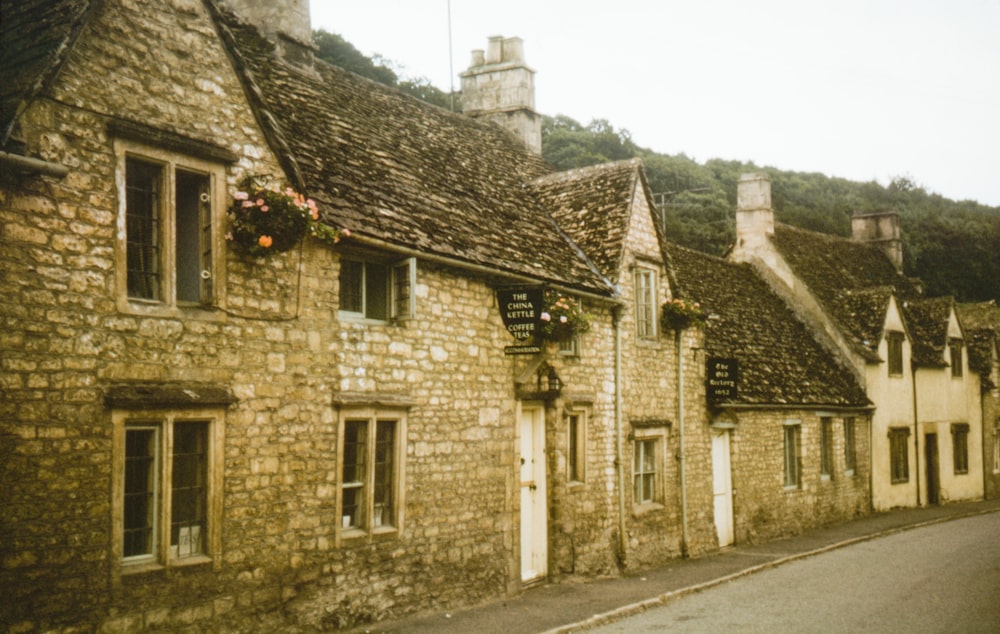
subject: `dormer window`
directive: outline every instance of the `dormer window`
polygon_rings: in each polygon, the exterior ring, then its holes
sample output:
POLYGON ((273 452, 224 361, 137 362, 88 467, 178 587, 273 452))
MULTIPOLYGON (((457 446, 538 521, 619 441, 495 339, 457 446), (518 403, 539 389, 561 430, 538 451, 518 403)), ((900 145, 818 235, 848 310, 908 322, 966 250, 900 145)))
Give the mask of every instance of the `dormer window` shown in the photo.
POLYGON ((963 340, 954 338, 949 340, 949 347, 951 371, 952 378, 959 378, 963 376, 963 340))
POLYGON ((635 285, 636 335, 641 339, 654 339, 657 335, 657 271, 651 267, 640 266, 635 269, 634 279, 635 285))
POLYGON ((890 376, 903 376, 903 344, 905 337, 903 333, 899 332, 889 332, 887 335, 888 351, 888 372, 890 376))

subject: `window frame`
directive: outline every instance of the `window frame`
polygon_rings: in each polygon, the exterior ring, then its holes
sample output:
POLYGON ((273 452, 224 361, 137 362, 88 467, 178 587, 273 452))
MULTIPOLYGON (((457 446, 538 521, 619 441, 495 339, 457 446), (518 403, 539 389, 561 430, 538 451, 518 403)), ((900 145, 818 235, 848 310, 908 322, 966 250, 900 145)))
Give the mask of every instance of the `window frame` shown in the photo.
POLYGON ((909 439, 911 432, 910 427, 890 427, 888 431, 890 460, 890 480, 892 484, 908 483, 910 478, 909 467, 909 439))
POLYGON ((637 264, 633 274, 636 335, 639 340, 655 340, 659 333, 659 322, 657 313, 658 285, 658 270, 654 266, 643 264, 637 264))
POLYGON ((663 508, 665 491, 666 456, 668 441, 668 430, 663 427, 655 427, 643 428, 634 428, 631 438, 632 442, 631 473, 631 493, 634 513, 640 514, 646 511, 663 508), (649 495, 637 496, 637 482, 639 477, 648 478, 653 489, 649 495), (652 471, 642 470, 637 470, 637 460, 640 455, 649 457, 652 462, 652 471))
POLYGON ((844 445, 844 455, 845 475, 850 476, 855 474, 857 467, 856 425, 856 421, 855 417, 844 417, 843 421, 844 445))
POLYGON ((951 375, 952 378, 959 379, 964 376, 964 356, 963 352, 964 342, 958 338, 949 338, 949 352, 951 375))
POLYGON ((888 375, 891 377, 899 377, 904 375, 904 353, 905 333, 897 331, 891 331, 886 334, 887 346, 887 357, 888 375))
POLYGON ((969 445, 968 440, 970 429, 969 423, 951 423, 951 427, 953 471, 954 475, 967 475, 969 472, 969 445))
POLYGON ((824 416, 820 418, 820 474, 822 480, 829 480, 833 479, 834 473, 834 444, 833 417, 824 416))
POLYGON ((800 490, 803 484, 802 471, 802 426, 800 420, 788 420, 783 423, 783 436, 784 490, 800 490))
POLYGON ((226 169, 223 163, 165 149, 117 137, 114 141, 116 161, 117 216, 116 261, 116 302, 121 312, 166 315, 213 310, 224 306, 224 292, 226 281, 224 226, 226 169), (129 287, 129 260, 128 227, 129 207, 128 184, 129 166, 134 162, 159 170, 160 185, 156 200, 160 215, 156 222, 160 245, 156 260, 160 278, 152 298, 132 296, 129 287), (196 250, 205 261, 199 262, 197 274, 187 276, 187 284, 197 284, 199 288, 199 301, 178 299, 185 283, 179 277, 177 261, 179 250, 178 238, 181 233, 178 226, 178 181, 186 180, 188 174, 205 179, 207 191, 202 193, 200 203, 208 205, 208 210, 199 216, 199 224, 194 231, 200 236, 196 250))
POLYGON ((344 406, 338 411, 337 458, 338 469, 335 501, 336 533, 338 545, 346 540, 371 540, 377 537, 398 536, 403 533, 405 522, 405 453, 408 410, 404 407, 344 406), (379 431, 386 428, 390 423, 393 430, 392 446, 389 454, 392 458, 391 482, 387 483, 390 509, 381 515, 382 521, 377 520, 376 499, 379 431), (363 480, 345 482, 345 445, 347 426, 365 423, 363 480), (345 492, 347 488, 358 489, 361 493, 361 511, 348 522, 345 515, 345 492))
POLYGON ((587 472, 587 439, 588 417, 586 410, 576 409, 569 409, 566 414, 567 436, 567 481, 571 484, 582 484, 586 482, 587 472))
POLYGON ((993 429, 993 459, 992 472, 996 474, 1000 473, 1000 418, 998 418, 993 429))
POLYGON ((338 276, 338 315, 341 320, 383 324, 403 321, 416 317, 416 294, 417 262, 415 257, 391 259, 356 253, 342 254, 338 276), (345 277, 345 263, 360 264, 362 272, 360 293, 361 311, 344 309, 345 277), (376 266, 384 272, 385 287, 384 291, 385 317, 372 315, 369 311, 369 269, 376 266))
POLYGON ((214 570, 220 569, 222 560, 222 540, 224 457, 224 408, 121 409, 112 410, 113 443, 112 552, 121 575, 201 564, 211 564, 214 570), (205 425, 204 472, 204 528, 201 537, 203 544, 201 552, 184 557, 172 543, 171 530, 175 485, 173 478, 176 459, 175 448, 176 428, 186 423, 200 423, 205 425), (127 441, 129 432, 144 429, 154 430, 154 464, 152 542, 149 553, 126 557, 124 532, 127 511, 125 498, 127 441))

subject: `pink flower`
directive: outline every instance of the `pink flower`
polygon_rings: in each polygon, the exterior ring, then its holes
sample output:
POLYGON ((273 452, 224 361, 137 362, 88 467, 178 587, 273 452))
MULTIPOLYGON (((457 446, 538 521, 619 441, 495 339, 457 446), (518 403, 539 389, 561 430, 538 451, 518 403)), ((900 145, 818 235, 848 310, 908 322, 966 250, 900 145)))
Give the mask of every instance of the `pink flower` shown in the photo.
POLYGON ((351 233, 349 229, 345 228, 342 231, 342 235, 345 237, 350 237, 351 233))
POLYGON ((247 192, 239 191, 237 191, 234 195, 234 199, 236 200, 240 200, 244 201, 248 200, 249 196, 247 192))
POLYGON ((540 316, 540 320, 547 322, 551 321, 551 315, 547 312, 542 312, 540 316))
POLYGON ((568 318, 564 315, 560 316, 559 322, 564 324, 568 322, 568 318))
POLYGON ((230 231, 225 234, 225 239, 229 241, 232 241, 234 238, 233 233, 230 231))
POLYGON ((263 198, 258 198, 256 201, 256 205, 258 206, 262 206, 266 203, 265 202, 263 198))
POLYGON ((260 208, 261 212, 265 212, 269 211, 269 206, 265 205, 261 205, 260 208))
POLYGON ((242 208, 247 208, 255 206, 254 202, 249 200, 244 200, 242 204, 242 208))

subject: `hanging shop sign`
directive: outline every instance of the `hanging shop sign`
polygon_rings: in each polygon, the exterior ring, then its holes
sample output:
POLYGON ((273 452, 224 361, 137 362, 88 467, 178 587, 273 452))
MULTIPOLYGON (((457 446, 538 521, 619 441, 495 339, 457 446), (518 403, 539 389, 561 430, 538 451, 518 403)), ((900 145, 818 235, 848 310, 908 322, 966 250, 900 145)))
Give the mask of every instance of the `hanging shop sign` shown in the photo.
POLYGON ((706 382, 706 392, 708 401, 713 402, 736 399, 738 392, 738 361, 732 358, 708 357, 707 361, 706 382))
MULTIPOLYGON (((514 339, 525 344, 535 341, 535 336, 538 330, 540 316, 543 310, 544 292, 542 287, 526 287, 522 286, 497 289, 497 300, 504 326, 514 339)), ((524 346, 536 348, 538 346, 524 346)))

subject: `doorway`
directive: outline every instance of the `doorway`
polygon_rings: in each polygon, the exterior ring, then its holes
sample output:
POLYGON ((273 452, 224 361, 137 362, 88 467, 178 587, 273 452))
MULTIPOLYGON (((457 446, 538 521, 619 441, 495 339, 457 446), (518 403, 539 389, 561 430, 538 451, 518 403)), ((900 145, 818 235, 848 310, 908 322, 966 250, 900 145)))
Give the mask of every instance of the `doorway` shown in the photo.
POLYGON ((714 511, 715 524, 720 548, 730 545, 734 542, 734 527, 731 471, 730 432, 724 429, 712 429, 712 454, 713 476, 714 511))
POLYGON ((543 580, 547 575, 547 512, 544 411, 538 407, 522 409, 519 422, 520 440, 520 531, 521 555, 521 581, 529 583, 543 580))
POLYGON ((925 453, 927 496, 927 502, 930 506, 939 504, 939 489, 940 485, 939 466, 937 433, 930 433, 925 435, 925 453))

